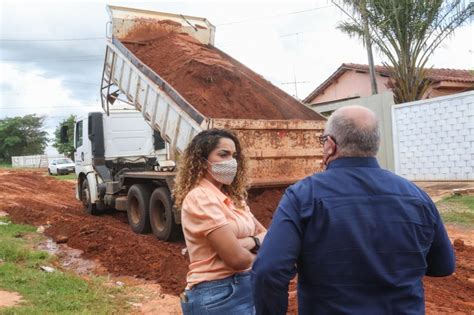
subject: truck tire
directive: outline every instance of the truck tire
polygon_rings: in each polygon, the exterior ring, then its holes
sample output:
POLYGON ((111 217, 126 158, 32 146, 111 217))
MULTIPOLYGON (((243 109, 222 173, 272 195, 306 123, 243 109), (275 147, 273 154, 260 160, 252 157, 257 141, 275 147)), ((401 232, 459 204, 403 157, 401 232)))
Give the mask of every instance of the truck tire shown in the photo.
POLYGON ((181 226, 175 223, 173 212, 173 203, 170 192, 167 188, 163 187, 154 189, 150 199, 149 215, 150 213, 150 222, 153 233, 159 240, 167 241, 176 240, 179 236, 181 232, 181 226))
POLYGON ((90 196, 90 190, 89 186, 88 181, 85 177, 84 179, 81 186, 81 201, 85 210, 88 214, 95 215, 101 214, 102 212, 101 210, 97 209, 97 208, 96 204, 91 203, 90 196))
POLYGON ((127 205, 127 212, 128 220, 129 224, 134 232, 140 234, 145 234, 151 232, 149 217, 149 204, 151 189, 147 186, 143 184, 135 184, 130 187, 128 192, 127 205))

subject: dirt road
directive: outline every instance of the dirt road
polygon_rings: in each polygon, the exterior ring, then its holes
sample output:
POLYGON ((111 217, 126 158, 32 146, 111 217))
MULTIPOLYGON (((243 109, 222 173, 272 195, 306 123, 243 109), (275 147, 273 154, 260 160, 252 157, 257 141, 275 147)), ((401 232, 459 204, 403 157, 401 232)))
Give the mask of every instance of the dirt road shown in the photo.
MULTIPOLYGON (((129 276, 154 281, 161 286, 162 292, 176 296, 184 289, 188 260, 181 252, 185 246, 183 241, 172 243, 161 242, 150 235, 137 235, 128 227, 126 213, 112 212, 96 217, 86 215, 74 195, 74 186, 72 182, 61 181, 46 175, 44 171, 0 169, 0 211, 8 212, 15 223, 25 223, 37 226, 46 225, 45 234, 56 240, 60 238, 67 241, 68 246, 82 250, 84 257, 99 262, 107 272, 117 276, 129 276)), ((451 277, 436 279, 427 277, 424 282, 426 292, 427 314, 455 313, 460 314, 472 314, 474 310, 474 247, 466 245, 472 243, 471 234, 463 234, 463 230, 456 230, 455 236, 464 240, 465 245, 461 240, 456 241, 457 267, 456 273, 451 277)), ((256 216, 267 226, 270 222, 272 214, 284 189, 250 191, 249 203, 256 216)), ((295 297, 294 288, 290 294, 292 300, 290 313, 295 313, 295 297)), ((154 311, 159 307, 155 305, 154 311)))

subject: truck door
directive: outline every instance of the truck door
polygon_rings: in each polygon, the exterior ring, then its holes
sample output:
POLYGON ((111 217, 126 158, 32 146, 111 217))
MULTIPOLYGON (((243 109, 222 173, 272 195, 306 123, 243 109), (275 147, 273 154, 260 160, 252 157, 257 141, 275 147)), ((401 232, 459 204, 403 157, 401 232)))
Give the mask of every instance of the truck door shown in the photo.
POLYGON ((75 154, 76 174, 80 173, 84 167, 92 165, 91 152, 91 146, 90 141, 87 135, 87 130, 88 130, 87 126, 88 120, 84 119, 76 122, 75 129, 74 143, 75 145, 75 154))

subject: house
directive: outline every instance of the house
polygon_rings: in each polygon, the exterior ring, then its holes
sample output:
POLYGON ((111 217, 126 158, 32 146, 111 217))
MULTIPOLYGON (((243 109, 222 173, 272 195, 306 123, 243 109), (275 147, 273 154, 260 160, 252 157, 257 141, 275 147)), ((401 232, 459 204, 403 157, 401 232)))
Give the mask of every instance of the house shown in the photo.
MULTIPOLYGON (((370 96, 371 92, 369 69, 368 65, 347 63, 343 63, 334 73, 305 98, 303 102, 310 105, 325 104, 336 101, 340 101, 370 96)), ((437 69, 433 68, 427 70, 427 78, 430 82, 430 86, 421 99, 425 99, 474 90, 474 71, 468 70, 446 69, 437 69)), ((376 68, 376 77, 378 93, 382 93, 390 90, 388 86, 389 74, 386 68, 378 65, 376 68)))

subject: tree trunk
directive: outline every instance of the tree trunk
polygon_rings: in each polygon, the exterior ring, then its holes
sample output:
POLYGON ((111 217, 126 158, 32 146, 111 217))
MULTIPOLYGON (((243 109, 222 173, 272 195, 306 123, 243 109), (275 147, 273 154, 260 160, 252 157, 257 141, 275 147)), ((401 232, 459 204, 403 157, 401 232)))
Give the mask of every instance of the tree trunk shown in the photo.
POLYGON ((371 85, 372 95, 378 94, 377 82, 376 81, 375 67, 373 58, 371 40, 370 36, 368 20, 367 15, 367 10, 365 1, 360 1, 360 10, 364 25, 364 38, 365 44, 367 51, 369 69, 370 81, 371 85))

